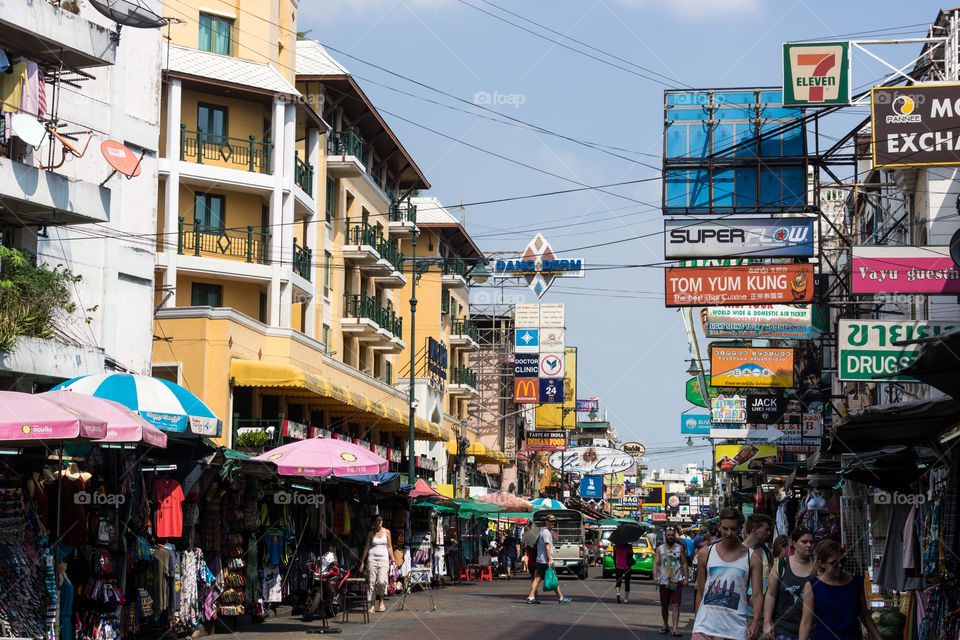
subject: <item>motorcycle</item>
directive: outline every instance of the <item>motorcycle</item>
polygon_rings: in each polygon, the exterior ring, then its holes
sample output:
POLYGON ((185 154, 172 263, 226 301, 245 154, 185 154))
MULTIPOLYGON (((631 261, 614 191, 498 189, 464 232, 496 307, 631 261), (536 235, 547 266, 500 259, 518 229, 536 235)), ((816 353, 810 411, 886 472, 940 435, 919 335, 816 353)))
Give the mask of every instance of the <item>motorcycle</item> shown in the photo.
POLYGON ((345 570, 339 566, 333 553, 329 552, 320 559, 319 567, 316 562, 309 562, 307 566, 309 583, 308 595, 303 616, 304 621, 311 621, 318 612, 321 617, 332 618, 342 608, 343 600, 342 586, 349 577, 350 573, 349 569, 345 570), (319 611, 322 605, 324 611, 319 611))

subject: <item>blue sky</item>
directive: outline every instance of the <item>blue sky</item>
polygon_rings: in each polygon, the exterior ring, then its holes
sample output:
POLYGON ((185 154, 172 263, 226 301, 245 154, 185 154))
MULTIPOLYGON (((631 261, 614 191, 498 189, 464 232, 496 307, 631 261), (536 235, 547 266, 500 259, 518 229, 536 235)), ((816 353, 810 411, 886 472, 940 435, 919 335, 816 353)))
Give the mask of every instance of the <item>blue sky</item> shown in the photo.
MULTIPOLYGON (((678 414, 691 408, 684 398, 688 350, 679 314, 663 306, 663 274, 660 268, 618 268, 663 261, 659 174, 664 88, 778 86, 781 81, 781 45, 784 41, 921 37, 941 6, 932 2, 774 0, 587 0, 582 2, 507 0, 302 0, 298 27, 326 46, 357 79, 434 186, 429 192, 452 209, 484 252, 521 251, 539 229, 563 257, 582 257, 590 269, 584 279, 557 282, 541 301, 567 303, 567 344, 579 347, 579 397, 597 396, 624 438, 647 444, 651 469, 707 460, 710 451, 696 448, 679 454, 655 453, 681 444, 678 414), (538 193, 647 179, 633 185, 457 209, 457 205, 538 193), (462 99, 464 103, 399 77, 395 73, 462 99), (476 103, 497 111, 500 116, 477 108, 476 103), (508 119, 517 127, 491 121, 508 119)), ((853 53, 852 85, 868 87, 884 76, 885 67, 865 54, 853 53)), ((822 125, 824 145, 868 114, 861 108, 839 112, 822 125)), ((919 52, 920 44, 871 48, 884 59, 903 64, 919 52)), ((536 301, 524 287, 503 289, 509 301, 536 301)), ((473 292, 479 302, 499 301, 500 288, 473 292)))

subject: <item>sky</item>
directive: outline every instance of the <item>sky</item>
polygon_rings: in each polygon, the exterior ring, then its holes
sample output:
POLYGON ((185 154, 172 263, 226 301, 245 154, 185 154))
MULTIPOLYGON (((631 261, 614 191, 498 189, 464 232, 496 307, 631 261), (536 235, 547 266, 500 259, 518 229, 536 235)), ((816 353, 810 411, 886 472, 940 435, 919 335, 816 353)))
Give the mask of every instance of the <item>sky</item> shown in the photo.
MULTIPOLYGON (((297 27, 322 44, 351 72, 432 184, 429 191, 456 214, 484 253, 521 252, 539 230, 562 258, 582 258, 587 268, 585 278, 559 280, 540 301, 566 303, 567 346, 578 346, 578 397, 597 397, 623 439, 645 443, 649 468, 678 468, 687 462, 708 461, 711 452, 702 438, 688 449, 679 433, 680 413, 696 409, 683 398, 689 354, 679 312, 663 307, 663 268, 646 264, 663 262, 660 168, 664 89, 780 86, 782 42, 923 37, 942 6, 933 2, 775 0, 540 0, 302 0, 297 27), (471 203, 626 182, 617 186, 488 204, 471 203)), ((863 90, 885 78, 887 67, 856 49, 852 56, 852 85, 863 90)), ((822 146, 857 124, 869 111, 855 106, 830 116, 822 122, 822 146)), ((524 286, 474 288, 472 303, 538 301, 524 286)), ((867 47, 886 62, 903 65, 919 53, 919 43, 867 47)))

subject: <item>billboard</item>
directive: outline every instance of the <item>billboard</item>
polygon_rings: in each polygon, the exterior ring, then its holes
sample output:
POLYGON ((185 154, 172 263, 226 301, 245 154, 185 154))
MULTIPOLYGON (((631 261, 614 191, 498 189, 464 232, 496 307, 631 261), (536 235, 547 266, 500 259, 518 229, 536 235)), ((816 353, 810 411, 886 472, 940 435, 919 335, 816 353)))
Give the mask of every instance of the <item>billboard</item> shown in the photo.
POLYGON ((567 447, 566 431, 560 431, 531 431, 526 434, 526 449, 529 451, 565 451, 567 447))
POLYGON ((746 444, 744 445, 716 445, 715 450, 715 466, 718 470, 727 472, 732 471, 757 471, 762 470, 763 461, 776 462, 777 447, 773 445, 760 445, 746 444))
POLYGON ((746 398, 738 395, 730 396, 719 395, 718 397, 711 399, 711 421, 715 423, 724 424, 742 424, 746 423, 746 398))
POLYGON ((747 338, 760 337, 809 339, 811 335, 812 313, 810 305, 748 305, 742 306, 709 307, 701 313, 705 315, 704 326, 707 337, 716 338, 739 337, 747 338))
POLYGON ((950 256, 949 246, 854 246, 852 250, 852 267, 851 290, 855 294, 902 293, 935 294, 960 294, 960 270, 950 256))
POLYGON ((594 412, 599 410, 599 398, 591 398, 589 399, 577 399, 575 402, 575 410, 578 412, 594 412))
POLYGON ((514 385, 515 389, 514 394, 514 403, 521 404, 535 403, 539 402, 539 378, 514 378, 514 385))
POLYGON ((848 42, 827 42, 807 43, 784 43, 783 48, 783 105, 788 106, 814 106, 850 103, 850 59, 848 42))
POLYGON ((536 426, 541 429, 576 428, 576 410, 577 405, 576 392, 577 362, 577 347, 566 347, 564 351, 565 369, 565 376, 563 380, 563 397, 561 402, 542 404, 537 407, 535 411, 536 426))
POLYGON ((661 484, 643 484, 637 488, 637 493, 642 503, 643 507, 663 507, 665 504, 665 486, 661 484))
POLYGON ((708 435, 712 424, 710 414, 681 414, 680 418, 681 428, 680 432, 684 435, 708 435))
POLYGON ((874 87, 871 91, 871 111, 873 162, 875 167, 925 166, 960 164, 960 105, 957 101, 960 96, 960 84, 938 84, 897 87, 874 87))
POLYGON ((806 208, 806 138, 801 108, 783 107, 781 90, 777 88, 750 88, 746 89, 670 90, 664 93, 663 209, 664 215, 685 214, 748 214, 790 212, 803 212, 806 208))
POLYGON ((530 288, 540 299, 558 277, 584 277, 583 259, 561 259, 557 257, 549 242, 538 232, 525 249, 520 259, 508 260, 499 259, 494 262, 493 278, 524 278, 530 288))
POLYGON ((603 496, 603 475, 586 475, 581 478, 580 487, 580 498, 601 499, 603 496))
POLYGON ((807 264, 785 265, 704 268, 686 268, 674 267, 665 269, 665 303, 666 307, 726 305, 796 303, 813 301, 813 265, 807 264))
MULTIPOLYGON (((698 406, 705 407, 709 406, 704 400, 700 390, 700 385, 699 376, 694 376, 687 381, 685 391, 687 401, 698 406)), ((718 391, 710 384, 711 378, 709 374, 705 374, 705 378, 707 385, 707 398, 713 398, 718 395, 718 391)))
POLYGON ((665 221, 664 242, 665 258, 670 259, 693 258, 714 258, 738 256, 758 257, 806 257, 814 255, 814 240, 813 218, 727 218, 716 220, 692 220, 674 219, 665 221))
POLYGON ((541 378, 539 380, 539 397, 541 403, 553 403, 558 404, 564 402, 564 380, 561 378, 541 378))
POLYGON ((606 475, 625 471, 635 464, 635 458, 619 450, 607 447, 573 447, 564 452, 555 452, 548 457, 548 464, 555 469, 571 473, 590 475, 606 475))
POLYGON ((785 398, 782 392, 768 395, 764 394, 747 394, 747 422, 751 424, 769 424, 778 423, 781 419, 786 409, 786 403, 785 398))
POLYGON ((539 354, 532 354, 517 353, 514 357, 514 377, 527 378, 539 377, 539 354))
MULTIPOLYGON (((841 319, 839 323, 838 336, 839 379, 845 381, 872 381, 876 375, 888 376, 913 363, 923 345, 915 344, 896 346, 894 342, 933 337, 960 326, 956 323, 917 321, 894 321, 841 319)), ((885 380, 914 380, 907 376, 886 377, 885 380)))
POLYGON ((712 385, 719 387, 738 387, 761 388, 769 387, 790 388, 794 387, 794 350, 790 348, 727 347, 711 344, 710 352, 712 385))

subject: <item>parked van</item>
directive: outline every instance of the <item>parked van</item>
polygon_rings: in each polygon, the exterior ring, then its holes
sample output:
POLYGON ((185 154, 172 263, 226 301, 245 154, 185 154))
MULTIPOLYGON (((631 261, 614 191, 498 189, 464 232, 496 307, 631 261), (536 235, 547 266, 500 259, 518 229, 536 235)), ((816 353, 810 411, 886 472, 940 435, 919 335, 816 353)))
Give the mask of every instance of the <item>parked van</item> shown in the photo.
POLYGON ((587 579, 587 553, 585 537, 584 517, 581 512, 570 509, 550 509, 534 512, 532 521, 539 527, 543 527, 547 515, 553 515, 556 519, 554 530, 558 537, 553 550, 554 567, 557 572, 566 571, 575 575, 580 579, 587 579))

